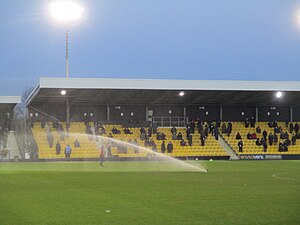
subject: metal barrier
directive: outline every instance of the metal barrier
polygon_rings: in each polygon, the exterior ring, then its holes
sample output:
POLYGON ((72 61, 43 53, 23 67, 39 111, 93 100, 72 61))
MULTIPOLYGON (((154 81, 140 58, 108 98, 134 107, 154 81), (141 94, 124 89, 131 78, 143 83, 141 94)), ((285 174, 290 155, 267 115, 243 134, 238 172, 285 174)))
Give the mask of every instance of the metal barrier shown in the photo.
POLYGON ((188 123, 188 117, 152 117, 152 124, 157 126, 168 127, 174 127, 172 126, 179 127, 185 127, 188 123))

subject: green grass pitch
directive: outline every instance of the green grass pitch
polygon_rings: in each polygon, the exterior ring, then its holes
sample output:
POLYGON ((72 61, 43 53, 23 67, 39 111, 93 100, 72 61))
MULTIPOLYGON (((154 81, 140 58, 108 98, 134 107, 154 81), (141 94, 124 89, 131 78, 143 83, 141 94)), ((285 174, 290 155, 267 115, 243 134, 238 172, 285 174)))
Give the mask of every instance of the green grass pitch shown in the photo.
POLYGON ((271 224, 286 225, 291 224, 296 225, 300 224, 300 161, 193 161, 193 165, 202 164, 210 171, 208 173, 190 172, 166 162, 105 162, 103 169, 95 162, 34 163, 0 163, 0 225, 97 225, 101 224, 110 225, 118 224, 127 225, 153 225, 157 224, 166 225, 188 225, 205 224, 209 225, 222 224, 235 225, 271 224))

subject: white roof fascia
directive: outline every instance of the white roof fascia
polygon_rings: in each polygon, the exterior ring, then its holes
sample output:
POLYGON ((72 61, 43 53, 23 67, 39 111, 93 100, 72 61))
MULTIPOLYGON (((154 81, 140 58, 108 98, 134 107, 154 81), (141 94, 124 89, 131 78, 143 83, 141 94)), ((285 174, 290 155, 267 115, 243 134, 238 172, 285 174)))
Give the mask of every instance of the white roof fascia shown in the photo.
POLYGON ((40 78, 40 88, 54 88, 77 89, 131 89, 166 90, 212 90, 245 91, 300 91, 300 81, 259 81, 225 80, 177 80, 155 79, 127 79, 105 78, 40 78))
POLYGON ((0 104, 16 104, 21 103, 21 96, 0 96, 0 104))

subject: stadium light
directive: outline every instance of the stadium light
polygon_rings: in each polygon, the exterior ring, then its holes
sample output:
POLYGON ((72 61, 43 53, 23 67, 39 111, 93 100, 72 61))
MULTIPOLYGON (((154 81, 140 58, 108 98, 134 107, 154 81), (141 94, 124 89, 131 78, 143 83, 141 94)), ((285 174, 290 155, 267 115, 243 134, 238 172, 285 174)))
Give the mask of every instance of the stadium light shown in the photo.
POLYGON ((62 90, 61 93, 61 95, 64 95, 62 96, 66 95, 66 90, 62 90))
POLYGON ((55 1, 50 4, 50 12, 54 19, 63 23, 64 23, 65 28, 66 42, 66 78, 70 77, 69 76, 69 55, 68 38, 69 34, 68 27, 69 23, 78 20, 81 16, 84 9, 83 7, 76 3, 71 1, 55 1))
POLYGON ((279 91, 277 92, 276 93, 276 98, 281 98, 283 95, 283 93, 279 91))
POLYGON ((184 91, 180 91, 179 96, 181 96, 181 97, 185 95, 184 91))

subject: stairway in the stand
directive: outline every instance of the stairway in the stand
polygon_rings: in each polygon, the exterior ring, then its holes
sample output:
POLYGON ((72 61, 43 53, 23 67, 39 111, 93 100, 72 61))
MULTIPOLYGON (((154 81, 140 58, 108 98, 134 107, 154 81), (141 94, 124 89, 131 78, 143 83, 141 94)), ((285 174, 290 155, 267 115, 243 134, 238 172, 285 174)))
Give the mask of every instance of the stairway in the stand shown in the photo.
POLYGON ((220 134, 218 141, 219 143, 228 154, 230 156, 230 160, 239 160, 239 158, 236 154, 235 152, 227 143, 220 134))
POLYGON ((13 131, 11 131, 8 136, 7 147, 7 148, 10 152, 9 155, 9 159, 14 159, 16 157, 21 158, 21 156, 18 145, 16 140, 15 135, 13 131))

